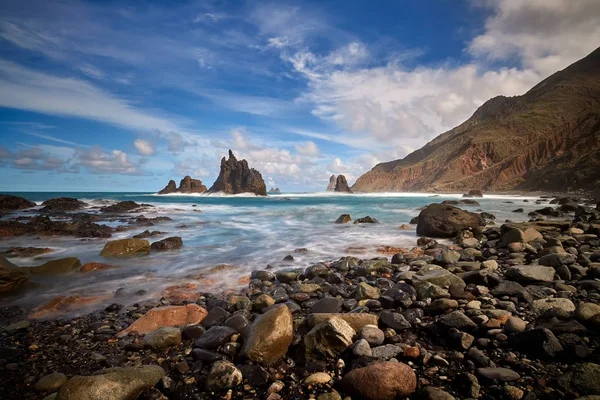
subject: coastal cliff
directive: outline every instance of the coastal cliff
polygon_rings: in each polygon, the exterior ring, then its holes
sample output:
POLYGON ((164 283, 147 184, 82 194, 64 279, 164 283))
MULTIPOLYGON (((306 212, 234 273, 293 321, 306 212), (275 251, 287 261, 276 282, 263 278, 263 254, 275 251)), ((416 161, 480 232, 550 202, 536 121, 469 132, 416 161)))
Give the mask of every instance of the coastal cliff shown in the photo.
POLYGON ((510 97, 498 96, 484 103, 466 122, 434 139, 423 147, 402 159, 379 164, 358 179, 351 189, 361 192, 396 191, 465 191, 475 189, 490 191, 515 190, 565 191, 576 190, 592 190, 600 185, 600 69, 600 48, 588 56, 544 80, 522 96, 510 97))

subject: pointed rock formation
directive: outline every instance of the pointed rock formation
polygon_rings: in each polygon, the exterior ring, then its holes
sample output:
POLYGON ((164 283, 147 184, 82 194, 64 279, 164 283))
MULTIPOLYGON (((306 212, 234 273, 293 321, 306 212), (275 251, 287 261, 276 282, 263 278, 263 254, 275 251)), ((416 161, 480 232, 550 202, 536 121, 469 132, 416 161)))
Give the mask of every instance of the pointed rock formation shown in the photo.
POLYGON ((229 158, 227 161, 224 156, 221 161, 221 167, 219 175, 217 179, 208 191, 210 193, 222 192, 228 194, 253 193, 257 195, 266 196, 266 185, 259 171, 249 167, 246 160, 242 160, 238 161, 231 150, 229 150, 229 158))
POLYGON ((177 188, 174 180, 170 180, 165 188, 158 192, 158 194, 183 193, 204 193, 207 189, 205 185, 203 185, 202 181, 197 179, 193 179, 189 176, 185 176, 180 182, 179 188, 177 188))
POLYGON ((334 191, 336 186, 336 177, 335 175, 331 175, 328 186, 327 187, 326 191, 334 191))
POLYGON ((271 194, 279 194, 281 193, 279 188, 271 188, 268 193, 271 194))
POLYGON ((352 193, 351 189, 350 188, 344 175, 339 175, 336 180, 334 192, 341 192, 352 193))

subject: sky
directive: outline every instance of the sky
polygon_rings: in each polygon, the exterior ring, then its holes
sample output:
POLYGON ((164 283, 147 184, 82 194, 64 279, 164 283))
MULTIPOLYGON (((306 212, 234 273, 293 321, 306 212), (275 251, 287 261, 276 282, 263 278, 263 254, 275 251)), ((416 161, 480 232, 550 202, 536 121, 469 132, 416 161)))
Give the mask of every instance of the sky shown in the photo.
POLYGON ((291 192, 324 190, 331 174, 345 174, 350 183, 380 162, 401 158, 470 117, 480 104, 497 95, 520 95, 551 74, 584 57, 600 45, 600 0, 443 0, 219 1, 144 1, 0 0, 0 191, 159 191, 171 178, 178 182, 185 174, 200 179, 209 187, 218 175, 220 160, 230 150, 261 172, 268 186, 291 192))

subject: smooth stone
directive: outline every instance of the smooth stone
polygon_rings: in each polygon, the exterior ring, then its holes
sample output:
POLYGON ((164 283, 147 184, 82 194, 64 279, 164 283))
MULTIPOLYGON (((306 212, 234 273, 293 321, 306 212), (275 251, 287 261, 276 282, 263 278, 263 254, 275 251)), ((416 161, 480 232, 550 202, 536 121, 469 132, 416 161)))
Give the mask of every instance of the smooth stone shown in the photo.
POLYGON ((502 368, 486 367, 484 368, 479 368, 476 370, 477 374, 486 378, 491 379, 497 380, 503 382, 511 382, 520 379, 520 375, 516 372, 512 370, 507 368, 502 368))
POLYGON ((533 301, 532 305, 532 309, 535 313, 540 314, 550 309, 554 308, 558 308, 565 311, 569 312, 573 312, 576 308, 572 301, 568 299, 564 298, 546 298, 533 301))
POLYGON ((225 326, 214 326, 209 329, 201 336, 196 340, 194 346, 197 347, 212 350, 216 349, 229 341, 230 339, 237 332, 233 329, 225 326))
POLYGON ((416 375, 412 368, 405 364, 400 362, 380 362, 361 368, 354 369, 346 374, 342 380, 342 386, 349 395, 354 396, 368 400, 393 400, 411 395, 416 390, 417 384, 416 375))
POLYGON ((206 380, 206 388, 209 390, 219 390, 232 388, 242 383, 243 377, 241 372, 235 365, 228 361, 222 360, 220 361, 216 361, 212 366, 206 380))
POLYGON ((151 348, 155 350, 160 350, 165 349, 172 346, 176 346, 182 343, 182 338, 181 329, 174 327, 163 327, 149 333, 144 337, 143 342, 145 346, 151 348))
POLYGON ((507 321, 504 327, 505 332, 510 333, 516 333, 521 332, 525 330, 527 326, 527 322, 526 322, 521 319, 517 317, 510 317, 507 321))
POLYGON ((360 301, 366 299, 375 299, 379 298, 380 294, 379 289, 368 284, 364 282, 358 284, 356 291, 356 299, 360 301))
POLYGON ((339 313, 342 309, 343 299, 334 297, 325 297, 325 298, 318 300, 311 308, 310 313, 339 313))
POLYGON ((331 381, 332 377, 328 373, 322 372, 318 372, 310 375, 306 378, 305 377, 304 384, 307 385, 314 385, 325 384, 331 381))
POLYGON ((506 272, 506 278, 522 283, 553 282, 554 278, 556 272, 554 268, 537 265, 529 265, 525 266, 518 266, 510 267, 506 272))
POLYGON ((376 346, 380 345, 384 342, 385 338, 384 332, 374 325, 366 325, 358 332, 358 336, 362 339, 366 340, 370 346, 376 346))
POLYGON ((389 344, 381 346, 371 348, 372 356, 381 360, 387 361, 398 356, 398 354, 402 353, 403 351, 402 347, 394 344, 389 344))
POLYGON ((366 357, 371 357, 372 355, 372 351, 370 346, 366 339, 360 339, 356 341, 352 347, 352 352, 355 356, 359 357, 368 356, 366 357))
POLYGON ((350 325, 355 331, 358 331, 366 325, 373 325, 378 326, 378 319, 377 315, 365 313, 321 313, 317 314, 309 314, 306 319, 307 325, 311 328, 334 317, 340 318, 350 325))
POLYGON ((411 328, 411 325, 402 314, 390 311, 383 311, 380 316, 380 320, 382 324, 397 331, 405 330, 411 328))

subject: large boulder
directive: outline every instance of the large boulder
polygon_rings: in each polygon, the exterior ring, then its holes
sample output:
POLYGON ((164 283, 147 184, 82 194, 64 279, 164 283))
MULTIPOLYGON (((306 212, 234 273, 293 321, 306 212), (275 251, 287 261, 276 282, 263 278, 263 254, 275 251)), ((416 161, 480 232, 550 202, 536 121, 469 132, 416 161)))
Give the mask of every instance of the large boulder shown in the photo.
POLYGON ((342 386, 350 395, 362 398, 368 400, 393 400, 405 397, 411 395, 416 389, 417 383, 416 375, 412 368, 405 364, 400 362, 380 362, 361 368, 354 369, 345 375, 342 381, 342 386))
POLYGON ((36 206, 36 203, 27 200, 21 197, 9 195, 0 194, 0 210, 17 210, 30 208, 36 206))
POLYGON ((154 365, 139 366, 141 367, 109 368, 100 374, 91 376, 75 376, 70 379, 61 387, 55 399, 60 400, 135 400, 146 389, 154 387, 159 380, 165 376, 165 372, 161 367, 154 365))
POLYGON ((17 266, 8 261, 4 256, 0 256, 0 296, 7 294, 16 292, 28 285, 29 279, 24 269, 17 266))
POLYGON ((555 268, 538 265, 526 265, 524 266, 513 266, 508 269, 505 274, 508 279, 516 281, 520 283, 548 283, 554 280, 555 268))
POLYGON ((285 304, 274 308, 257 318, 252 325, 248 327, 245 333, 246 340, 242 352, 243 355, 253 361, 268 365, 272 364, 282 358, 286 353, 293 339, 293 318, 290 310, 285 304))
POLYGON ((195 304, 188 304, 184 306, 168 306, 155 308, 150 310, 134 322, 127 328, 118 333, 118 336, 124 336, 130 333, 145 334, 149 333, 161 327, 179 327, 187 325, 200 324, 208 313, 205 309, 195 304))
POLYGON ((67 273, 77 270, 81 267, 81 263, 79 259, 75 257, 70 257, 54 260, 49 261, 39 266, 33 267, 28 267, 27 269, 31 274, 36 275, 53 275, 67 273))
POLYGON ((45 201, 42 204, 43 208, 39 211, 44 212, 70 211, 78 210, 88 205, 85 203, 74 198, 62 197, 60 198, 56 198, 45 201))
POLYGON ((141 205, 133 201, 129 200, 127 201, 123 201, 107 206, 101 208, 100 211, 108 213, 119 213, 132 211, 141 207, 141 205))
POLYGON ((443 238, 456 236, 461 230, 477 228, 485 226, 485 221, 480 215, 463 210, 449 205, 435 204, 431 204, 421 211, 418 217, 417 228, 417 234, 422 236, 437 237, 443 238))
POLYGON ((147 255, 150 251, 150 244, 148 240, 142 239, 135 239, 121 239, 107 242, 100 254, 101 256, 108 257, 124 257, 136 255, 147 255))
POLYGON ((337 192, 341 192, 352 193, 352 192, 348 184, 345 176, 343 175, 338 175, 335 186, 334 191, 337 192))
POLYGON ((163 251, 180 249, 183 245, 182 237, 168 237, 168 238, 155 242, 151 243, 151 249, 155 251, 163 251))
POLYGON ((220 172, 217 179, 208 191, 210 193, 216 193, 220 192, 228 194, 253 193, 257 195, 266 196, 266 185, 259 171, 249 167, 247 160, 242 160, 238 161, 231 150, 229 150, 229 159, 222 158, 220 172))

